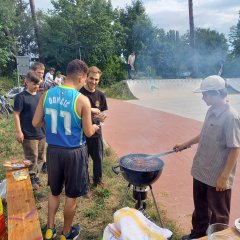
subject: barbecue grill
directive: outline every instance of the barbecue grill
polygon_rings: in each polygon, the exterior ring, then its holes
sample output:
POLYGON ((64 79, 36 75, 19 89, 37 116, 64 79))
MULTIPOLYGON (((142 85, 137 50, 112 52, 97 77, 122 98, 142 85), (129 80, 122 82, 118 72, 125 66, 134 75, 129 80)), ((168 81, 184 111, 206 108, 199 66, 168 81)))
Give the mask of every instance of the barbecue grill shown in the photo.
POLYGON ((145 212, 147 206, 146 202, 147 196, 147 192, 150 190, 159 219, 161 225, 163 228, 163 224, 161 219, 159 210, 153 193, 151 184, 155 182, 160 176, 163 170, 164 162, 159 158, 153 158, 146 160, 147 154, 129 154, 119 159, 119 165, 111 167, 114 173, 118 175, 121 172, 124 178, 128 181, 128 185, 121 204, 123 207, 125 204, 126 197, 131 187, 133 191, 133 197, 136 201, 135 208, 141 211, 145 212), (117 168, 120 168, 120 171, 117 171, 117 168))

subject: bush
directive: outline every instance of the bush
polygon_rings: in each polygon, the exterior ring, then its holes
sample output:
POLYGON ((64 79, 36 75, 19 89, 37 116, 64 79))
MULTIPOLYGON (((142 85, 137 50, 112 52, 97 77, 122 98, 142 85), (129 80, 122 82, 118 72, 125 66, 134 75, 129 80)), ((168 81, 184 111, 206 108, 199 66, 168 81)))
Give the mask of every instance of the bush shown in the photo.
POLYGON ((104 70, 103 69, 103 74, 102 78, 101 85, 105 86, 109 86, 115 83, 125 79, 127 78, 127 71, 125 65, 122 61, 120 57, 116 56, 112 56, 108 61, 104 70))
POLYGON ((17 86, 17 78, 16 78, 0 77, 0 95, 4 95, 7 91, 11 89, 12 87, 17 86))
POLYGON ((125 100, 129 100, 136 99, 136 98, 129 89, 125 81, 121 81, 121 82, 115 84, 110 86, 111 87, 106 88, 104 92, 106 96, 112 98, 125 100))

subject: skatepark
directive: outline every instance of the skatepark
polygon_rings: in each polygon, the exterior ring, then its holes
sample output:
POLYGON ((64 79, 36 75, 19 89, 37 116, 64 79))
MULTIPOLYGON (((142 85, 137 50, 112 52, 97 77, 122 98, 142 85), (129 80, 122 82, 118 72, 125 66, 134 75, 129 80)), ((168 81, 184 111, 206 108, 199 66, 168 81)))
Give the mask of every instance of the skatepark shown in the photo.
MULTIPOLYGON (((104 138, 109 145, 115 150, 119 157, 131 153, 140 153, 153 154, 169 150, 176 144, 187 140, 199 134, 208 107, 202 99, 202 95, 192 92, 200 85, 201 79, 170 79, 166 80, 129 80, 125 81, 130 90, 137 99, 137 100, 124 101, 112 99, 108 99, 109 110, 108 111, 108 118, 104 127, 104 138)), ((161 157, 165 164, 162 175, 153 185, 153 190, 158 203, 159 208, 186 233, 189 233, 191 226, 191 216, 193 209, 192 186, 191 166, 193 157, 196 151, 196 146, 194 146, 179 153, 175 153, 161 157)), ((240 178, 239 174, 240 168, 238 163, 238 167, 232 197, 230 226, 234 225, 234 221, 240 214, 240 178)), ((227 82, 231 89, 232 94, 229 94, 228 101, 234 108, 240 112, 240 79, 227 79, 227 82)))

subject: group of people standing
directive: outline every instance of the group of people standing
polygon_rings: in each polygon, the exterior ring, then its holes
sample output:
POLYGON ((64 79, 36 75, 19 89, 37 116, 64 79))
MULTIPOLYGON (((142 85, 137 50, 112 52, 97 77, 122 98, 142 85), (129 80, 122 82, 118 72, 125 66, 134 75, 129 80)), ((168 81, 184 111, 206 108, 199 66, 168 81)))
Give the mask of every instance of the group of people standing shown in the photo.
POLYGON ((60 195, 64 186, 65 192, 64 223, 62 233, 60 237, 61 240, 70 239, 76 239, 80 232, 80 225, 72 225, 76 207, 76 199, 81 196, 86 196, 90 190, 89 186, 90 182, 88 170, 88 156, 91 156, 93 163, 93 186, 103 186, 102 177, 103 143, 102 139, 101 126, 106 118, 107 103, 104 94, 96 88, 99 83, 102 73, 100 69, 94 66, 89 68, 83 61, 77 59, 72 61, 68 64, 63 84, 49 89, 43 93, 39 91, 39 87, 43 80, 45 66, 41 63, 37 62, 33 64, 26 77, 26 89, 15 97, 14 102, 14 117, 16 129, 16 137, 23 147, 25 158, 31 160, 32 164, 29 169, 33 189, 37 189, 41 184, 39 177, 39 169, 45 158, 47 163, 48 183, 50 187, 50 191, 48 199, 48 217, 45 235, 45 239, 52 239, 56 236, 55 221, 55 216, 60 203, 60 195), (47 143, 47 151, 45 151, 45 143, 47 143))
MULTIPOLYGON (((63 187, 65 187, 64 225, 60 240, 71 239, 76 239, 80 232, 80 228, 78 224, 72 226, 73 218, 75 214, 77 197, 87 195, 89 191, 88 155, 93 159, 93 184, 102 186, 102 171, 103 145, 101 127, 106 118, 107 103, 104 94, 96 88, 99 83, 102 73, 99 68, 94 66, 89 68, 83 61, 77 59, 68 63, 64 84, 51 88, 43 93, 39 93, 39 86, 43 80, 45 66, 40 63, 34 63, 26 77, 26 90, 16 96, 14 102, 14 117, 16 129, 16 138, 23 146, 25 158, 33 161, 29 170, 33 188, 42 184, 39 178, 39 167, 47 158, 48 183, 50 187, 48 202, 48 218, 45 239, 52 239, 56 236, 55 221, 55 216, 60 203, 60 197, 63 187), (45 140, 47 144, 47 154, 45 150, 45 140)), ((236 165, 240 147, 240 118, 238 114, 229 104, 227 100, 227 88, 224 79, 219 76, 214 75, 203 79, 200 88, 195 91, 202 93, 202 98, 210 108, 209 108, 200 134, 185 142, 174 146, 175 151, 180 151, 194 144, 198 144, 198 148, 192 164, 194 211, 192 217, 193 230, 187 235, 181 239, 188 240, 195 239, 204 236, 209 225, 216 222, 228 224, 229 220, 231 196, 231 190, 236 170, 236 165)))

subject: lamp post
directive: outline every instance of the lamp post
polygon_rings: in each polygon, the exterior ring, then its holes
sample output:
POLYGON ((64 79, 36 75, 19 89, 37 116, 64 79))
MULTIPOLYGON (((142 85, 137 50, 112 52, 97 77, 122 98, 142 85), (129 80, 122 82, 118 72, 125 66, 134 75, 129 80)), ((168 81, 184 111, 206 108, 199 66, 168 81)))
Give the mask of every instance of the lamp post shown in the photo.
POLYGON ((82 60, 81 49, 82 46, 79 46, 79 59, 82 60))

